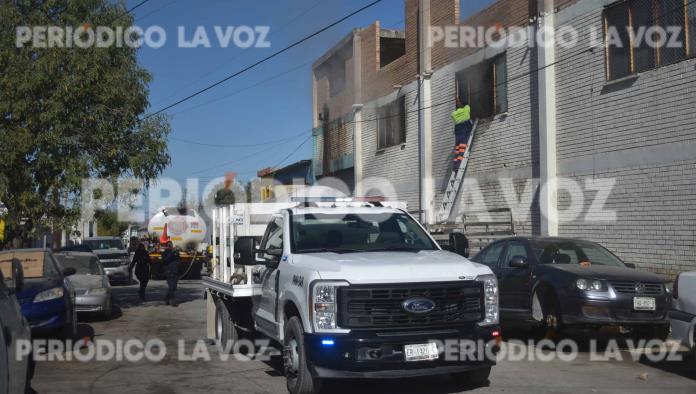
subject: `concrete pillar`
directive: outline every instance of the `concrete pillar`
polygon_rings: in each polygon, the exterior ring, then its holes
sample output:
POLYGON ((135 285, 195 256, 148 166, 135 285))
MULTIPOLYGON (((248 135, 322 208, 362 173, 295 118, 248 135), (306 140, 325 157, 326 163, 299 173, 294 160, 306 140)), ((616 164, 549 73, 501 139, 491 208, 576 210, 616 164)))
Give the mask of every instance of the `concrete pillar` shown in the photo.
MULTIPOLYGON (((540 181, 541 185, 539 200, 541 212, 541 235, 554 236, 558 235, 557 188, 557 168, 556 145, 557 132, 556 117, 556 99, 555 56, 555 43, 552 34, 544 34, 546 45, 537 45, 539 71, 538 76, 539 85, 538 89, 539 97, 539 134, 540 164, 540 181)), ((541 31, 554 32, 554 0, 538 0, 538 9, 540 13, 537 27, 541 31)))
POLYGON ((435 216, 434 192, 432 168, 432 113, 431 108, 432 102, 431 79, 432 72, 431 49, 429 35, 431 27, 431 0, 420 0, 419 9, 419 46, 420 50, 419 61, 419 68, 420 72, 419 79, 420 84, 419 95, 419 104, 421 109, 419 119, 419 138, 420 188, 421 222, 433 225, 435 216))
POLYGON ((362 68, 361 45, 361 38, 358 33, 354 33, 353 38, 353 91, 354 95, 353 116, 353 139, 354 153, 353 151, 354 173, 354 184, 355 182, 354 196, 364 196, 364 191, 362 182, 364 177, 363 170, 363 160, 364 162, 362 143, 362 111, 363 107, 362 100, 362 68))

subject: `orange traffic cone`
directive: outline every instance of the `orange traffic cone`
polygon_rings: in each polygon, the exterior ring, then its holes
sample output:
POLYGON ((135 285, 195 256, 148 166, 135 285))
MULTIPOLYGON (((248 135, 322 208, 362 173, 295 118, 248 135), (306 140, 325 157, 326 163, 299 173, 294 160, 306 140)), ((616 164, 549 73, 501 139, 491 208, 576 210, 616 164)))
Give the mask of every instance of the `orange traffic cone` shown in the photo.
POLYGON ((164 244, 168 242, 169 242, 169 238, 167 234, 167 225, 165 222, 164 227, 161 237, 160 235, 160 241, 159 239, 160 244, 164 244))

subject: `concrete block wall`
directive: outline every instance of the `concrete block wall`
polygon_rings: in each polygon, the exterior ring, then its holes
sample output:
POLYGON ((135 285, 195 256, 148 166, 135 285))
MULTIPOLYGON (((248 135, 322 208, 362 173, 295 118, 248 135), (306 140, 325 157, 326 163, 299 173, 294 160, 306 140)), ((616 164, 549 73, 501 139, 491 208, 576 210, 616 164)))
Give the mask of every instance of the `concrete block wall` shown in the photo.
POLYGON ((377 149, 377 115, 376 108, 393 100, 398 96, 396 91, 382 98, 366 104, 363 109, 362 135, 364 160, 363 165, 364 178, 379 178, 386 179, 393 187, 396 194, 384 193, 383 189, 378 193, 370 192, 371 185, 382 189, 383 182, 366 182, 366 195, 373 195, 378 194, 407 201, 409 211, 416 211, 420 209, 419 202, 418 122, 417 103, 417 83, 411 83, 400 90, 399 94, 405 95, 406 109, 406 142, 400 145, 392 146, 381 150, 377 149))
MULTIPOLYGON (((582 205, 576 205, 568 192, 559 193, 559 209, 571 211, 561 214, 560 236, 578 237, 601 242, 624 260, 635 263, 641 268, 673 276, 680 271, 696 269, 696 110, 696 60, 689 60, 645 72, 618 82, 608 82, 606 78, 604 49, 600 47, 591 52, 582 53, 568 61, 562 61, 556 66, 558 139, 557 144, 559 176, 577 181, 581 186, 588 180, 610 180, 615 186, 604 186, 607 197, 604 209, 615 212, 616 218, 604 214, 587 216, 592 204, 598 195, 597 191, 584 189, 582 205), (579 212, 580 217, 569 221, 579 212)), ((581 2, 557 13, 558 27, 571 26, 581 31, 581 48, 557 48, 557 60, 568 58, 589 47, 592 29, 602 32, 602 9, 581 2)))
MULTIPOLYGON (((480 120, 474 140, 466 175, 466 179, 478 184, 484 200, 478 202, 464 185, 458 206, 454 207, 461 213, 507 207, 502 188, 510 187, 508 183, 501 184, 499 178, 510 179, 516 186, 516 197, 533 201, 537 190, 531 187, 527 188, 527 195, 521 195, 527 182, 531 180, 538 171, 538 153, 537 100, 536 73, 529 74, 530 70, 536 68, 536 56, 523 46, 506 50, 508 77, 508 112, 489 119, 480 120)), ((442 202, 444 190, 452 169, 450 154, 454 143, 453 124, 451 113, 455 107, 455 74, 485 59, 497 56, 501 52, 485 49, 438 69, 433 75, 432 91, 433 101, 432 118, 433 148, 432 155, 436 205, 442 202)), ((520 207, 519 211, 512 213, 519 234, 536 234, 539 230, 538 210, 528 215, 529 207, 520 207)))

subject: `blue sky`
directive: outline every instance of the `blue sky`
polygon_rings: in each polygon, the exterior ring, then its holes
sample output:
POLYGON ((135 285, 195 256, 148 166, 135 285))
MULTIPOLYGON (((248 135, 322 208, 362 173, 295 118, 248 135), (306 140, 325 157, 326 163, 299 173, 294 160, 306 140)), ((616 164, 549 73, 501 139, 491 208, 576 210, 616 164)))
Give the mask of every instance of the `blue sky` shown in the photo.
MULTIPOLYGON (((281 163, 309 134, 311 127, 311 63, 354 28, 366 26, 379 19, 383 27, 403 28, 404 0, 383 0, 382 2, 336 27, 260 66, 166 112, 171 116, 172 133, 169 143, 172 164, 163 175, 181 180, 199 176, 202 184, 229 171, 237 172, 242 180, 253 178, 257 170, 265 167, 288 164, 311 156, 311 140, 281 163)), ((167 34, 166 44, 158 49, 143 47, 137 52, 140 63, 152 73, 150 111, 156 111, 234 72, 239 70, 332 22, 370 2, 370 0, 258 0, 254 1, 242 0, 151 0, 134 11, 136 24, 144 28, 154 25, 162 26, 167 34), (231 45, 226 49, 218 45, 214 30, 215 26, 270 25, 270 49, 251 48, 243 50, 231 45), (211 48, 178 48, 178 26, 184 26, 186 39, 191 41, 195 28, 200 25, 204 27, 212 44, 211 48)), ((484 8, 491 0, 464 0, 462 10, 467 14, 484 8)), ((127 0, 128 7, 138 4, 141 0, 127 0)))

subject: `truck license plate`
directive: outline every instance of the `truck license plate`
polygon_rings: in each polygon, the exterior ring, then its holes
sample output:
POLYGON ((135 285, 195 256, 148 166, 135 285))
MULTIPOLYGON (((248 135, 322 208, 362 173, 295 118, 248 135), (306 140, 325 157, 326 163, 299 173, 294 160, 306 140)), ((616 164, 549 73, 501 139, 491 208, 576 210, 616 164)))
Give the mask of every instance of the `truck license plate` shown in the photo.
POLYGON ((633 302, 634 300, 634 310, 643 311, 656 311, 656 303, 655 298, 649 297, 634 297, 633 302))
POLYGON ((405 357, 405 361, 409 362, 412 361, 419 361, 434 360, 438 358, 439 354, 437 346, 435 343, 426 343, 428 344, 423 344, 405 345, 404 349, 405 357))

